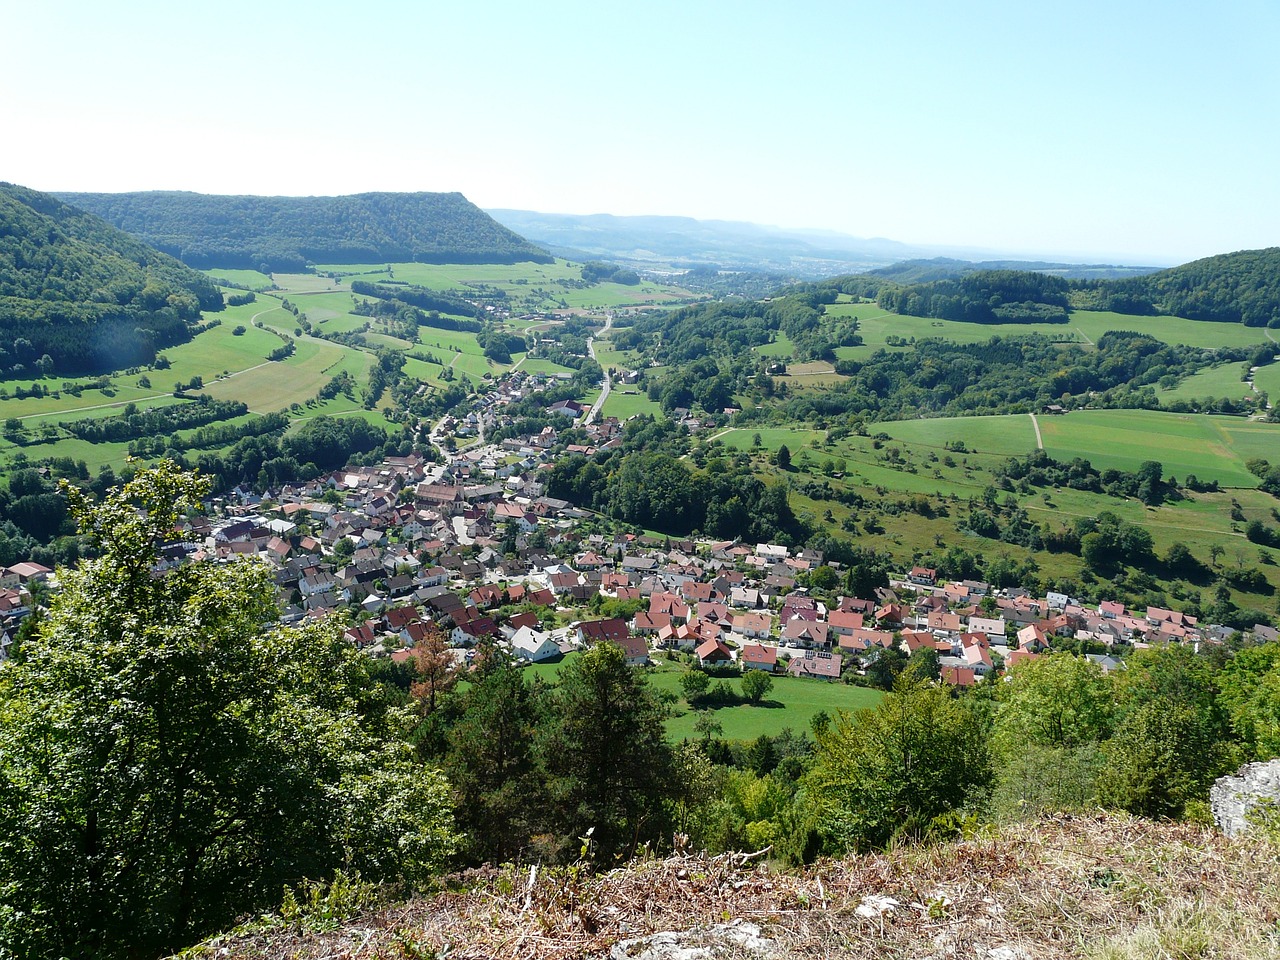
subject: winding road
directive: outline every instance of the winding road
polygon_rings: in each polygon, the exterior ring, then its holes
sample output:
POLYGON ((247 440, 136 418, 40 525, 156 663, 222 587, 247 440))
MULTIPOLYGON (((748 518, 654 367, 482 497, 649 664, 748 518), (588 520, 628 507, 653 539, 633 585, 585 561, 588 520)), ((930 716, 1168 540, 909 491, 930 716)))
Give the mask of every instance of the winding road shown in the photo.
POLYGON ((1044 448, 1041 432, 1037 417, 1035 413, 1029 413, 1035 432, 1036 437, 1037 449, 1043 450, 1044 448))
MULTIPOLYGON (((603 375, 602 392, 590 409, 583 422, 585 426, 593 423, 609 396, 612 384, 610 374, 602 368, 603 375)), ((596 361, 595 343, 596 335, 593 334, 587 341, 587 346, 590 357, 596 361)), ((613 318, 613 312, 607 312, 605 325, 600 330, 600 335, 607 334, 611 327, 613 318)))

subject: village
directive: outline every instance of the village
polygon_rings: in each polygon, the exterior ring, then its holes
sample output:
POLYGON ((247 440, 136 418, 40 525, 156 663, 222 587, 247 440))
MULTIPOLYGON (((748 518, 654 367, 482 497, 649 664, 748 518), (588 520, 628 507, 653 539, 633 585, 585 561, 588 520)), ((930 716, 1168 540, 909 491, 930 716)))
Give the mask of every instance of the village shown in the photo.
MULTIPOLYGON (((544 378, 516 376, 494 384, 472 413, 440 423, 433 437, 479 438, 434 463, 417 454, 337 471, 311 482, 257 493, 245 486, 211 502, 205 515, 192 517, 160 557, 160 570, 193 560, 256 558, 272 568, 284 623, 319 617, 338 617, 350 642, 370 656, 409 661, 414 647, 439 630, 463 667, 477 646, 495 641, 524 663, 546 662, 604 640, 620 644, 631 664, 643 665, 662 652, 679 652, 707 667, 765 671, 822 681, 857 680, 884 649, 936 651, 941 681, 963 688, 1066 642, 1110 671, 1124 665, 1117 653, 1153 643, 1222 644, 1236 632, 1166 608, 1133 611, 1112 600, 1088 606, 1062 593, 1037 596, 976 581, 944 582, 934 570, 915 566, 866 597, 809 589, 808 574, 824 566, 840 575, 840 566, 815 552, 775 544, 676 540, 640 534, 596 532, 609 527, 588 511, 545 495, 540 475, 565 448, 554 427, 486 445, 483 432, 503 425, 501 406, 541 389, 544 378)), ((25 561, 0 572, 0 658, 7 654, 20 621, 56 582, 49 568, 25 561)), ((568 400, 549 407, 589 440, 566 449, 586 456, 621 443, 622 424, 616 418, 592 419, 582 405, 568 400)), ((1276 631, 1261 624, 1253 631, 1259 640, 1276 640, 1276 631)))

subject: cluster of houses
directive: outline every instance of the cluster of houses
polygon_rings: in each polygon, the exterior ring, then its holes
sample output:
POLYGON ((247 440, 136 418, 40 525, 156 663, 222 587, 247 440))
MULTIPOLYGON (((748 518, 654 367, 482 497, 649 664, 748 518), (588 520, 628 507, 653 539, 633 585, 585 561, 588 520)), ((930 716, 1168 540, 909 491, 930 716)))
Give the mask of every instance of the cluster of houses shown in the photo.
MULTIPOLYGON (((431 463, 416 455, 340 471, 306 484, 287 485, 262 495, 239 489, 204 516, 191 517, 161 558, 161 567, 198 559, 260 558, 272 568, 285 622, 338 614, 352 643, 369 654, 406 660, 427 636, 441 636, 462 662, 483 641, 500 642, 519 660, 538 663, 603 640, 618 643, 631 663, 643 664, 658 651, 685 651, 705 666, 732 666, 829 681, 866 668, 886 648, 936 650, 944 681, 963 687, 1048 649, 1056 638, 1092 641, 1098 649, 1168 642, 1218 643, 1232 632, 1172 610, 1130 611, 1115 601, 1089 608, 1062 594, 1035 597, 973 581, 940 582, 935 571, 917 567, 869 597, 839 597, 828 604, 796 583, 825 561, 820 553, 777 545, 680 540, 580 532, 584 511, 544 495, 537 466, 496 476, 487 460, 503 456, 494 448, 478 459, 464 454, 448 464, 431 463), (607 602, 634 615, 609 618, 589 616, 607 602), (549 609, 571 626, 545 629, 549 609)), ((0 602, 23 603, 22 583, 49 572, 30 563, 6 570, 0 602)), ((1106 653, 1094 655, 1106 670, 1122 663, 1106 653)))
MULTIPOLYGON (((474 446, 438 464, 413 454, 260 493, 240 488, 188 521, 160 557, 159 569, 198 559, 259 558, 272 568, 285 623, 308 617, 341 616, 350 642, 371 655, 406 660, 424 639, 442 636, 461 662, 483 641, 499 642, 521 661, 540 662, 603 640, 620 644, 630 662, 643 665, 657 651, 685 651, 706 666, 727 665, 834 682, 850 671, 864 671, 885 649, 936 651, 945 682, 965 687, 1002 668, 1040 655, 1060 637, 1102 650, 1156 643, 1221 643, 1233 632, 1172 610, 1131 611, 1111 600, 1091 608, 1056 592, 1038 597, 973 581, 941 582, 935 570, 916 567, 868 597, 843 596, 827 603, 797 584, 825 561, 820 553, 771 544, 658 539, 582 532, 588 513, 545 494, 541 477, 560 445, 555 426, 538 433, 474 446), (635 614, 609 618, 589 614, 609 605, 635 614), (570 622, 568 627, 545 629, 543 621, 570 622)), ((51 574, 37 563, 4 568, 0 583, 0 659, 29 603, 29 582, 51 574)), ((495 383, 477 420, 456 422, 453 430, 502 427, 501 407, 539 387, 532 379, 495 383)), ((583 427, 587 455, 621 443, 622 423, 606 418, 583 427)), ((581 424, 583 408, 569 401, 556 410, 569 426, 581 424)), ((1106 671, 1122 664, 1106 652, 1093 655, 1106 671)), ((1275 631, 1258 626, 1259 636, 1275 640, 1275 631)))

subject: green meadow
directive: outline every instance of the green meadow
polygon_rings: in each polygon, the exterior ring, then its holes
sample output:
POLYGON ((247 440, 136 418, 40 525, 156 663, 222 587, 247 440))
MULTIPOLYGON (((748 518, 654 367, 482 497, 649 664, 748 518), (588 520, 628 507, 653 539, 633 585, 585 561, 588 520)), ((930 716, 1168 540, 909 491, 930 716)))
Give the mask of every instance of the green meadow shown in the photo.
POLYGON ((1244 466, 1246 459, 1280 451, 1280 425, 1220 416, 1188 415, 1138 410, 1110 410, 1106 411, 1076 411, 1062 417, 1039 417, 1046 452, 1058 460, 1069 460, 1077 456, 1087 458, 1099 469, 1135 470, 1144 461, 1158 461, 1163 465, 1165 475, 1183 479, 1190 473, 1203 480, 1216 480, 1224 486, 1254 488, 1258 481, 1244 466))
MULTIPOLYGON (((763 733, 774 737, 788 727, 797 733, 808 732, 813 718, 823 711, 833 719, 839 711, 851 712, 876 706, 884 695, 878 690, 818 680, 779 676, 773 677, 773 688, 759 706, 744 704, 703 711, 691 710, 683 699, 680 678, 688 667, 685 663, 673 663, 660 656, 645 671, 650 687, 657 692, 674 694, 677 698, 673 714, 666 721, 667 736, 674 741, 698 738, 693 726, 700 714, 706 712, 720 725, 724 739, 744 741, 754 740, 763 733)), ((555 682, 564 664, 580 654, 570 652, 563 661, 531 665, 524 669, 529 678, 538 677, 547 682, 555 682)), ((740 680, 733 676, 724 681, 737 692, 741 694, 740 680)))
POLYGON ((1213 323, 1168 316, 1142 317, 1105 312, 1073 311, 1067 323, 985 324, 924 318, 888 313, 874 303, 835 303, 825 308, 828 315, 858 317, 863 346, 837 348, 836 355, 842 359, 865 356, 877 349, 889 347, 888 338, 895 337, 907 340, 937 337, 961 343, 981 343, 993 337, 1023 336, 1035 333, 1063 341, 1091 344, 1107 331, 1124 330, 1145 333, 1167 343, 1211 348, 1225 346, 1248 346, 1260 343, 1264 336, 1258 329, 1230 323, 1213 323))
POLYGON ((1166 389, 1159 389, 1158 393, 1163 401, 1184 400, 1197 400, 1205 398, 1229 398, 1235 400, 1243 399, 1251 394, 1249 386, 1240 377, 1245 368, 1245 363, 1225 363, 1203 370, 1184 379, 1174 387, 1166 389))
POLYGON ((665 415, 659 403, 649 399, 646 392, 635 386, 623 386, 615 384, 602 408, 602 415, 615 417, 624 420, 636 415, 647 414, 659 419, 664 419, 665 415))
POLYGON ((337 273, 343 286, 355 279, 376 282, 392 279, 441 292, 482 293, 487 289, 503 291, 514 310, 601 309, 669 303, 692 299, 695 295, 679 288, 645 282, 633 286, 605 282, 582 288, 581 265, 558 259, 552 265, 529 262, 511 264, 433 264, 411 263, 353 265, 321 265, 316 268, 319 273, 337 273))
POLYGON ((955 418, 935 418, 877 423, 871 429, 875 432, 884 432, 894 439, 916 446, 933 447, 940 451, 947 445, 961 440, 969 451, 1010 456, 1026 454, 1036 448, 1036 435, 1030 415, 1008 415, 955 418))

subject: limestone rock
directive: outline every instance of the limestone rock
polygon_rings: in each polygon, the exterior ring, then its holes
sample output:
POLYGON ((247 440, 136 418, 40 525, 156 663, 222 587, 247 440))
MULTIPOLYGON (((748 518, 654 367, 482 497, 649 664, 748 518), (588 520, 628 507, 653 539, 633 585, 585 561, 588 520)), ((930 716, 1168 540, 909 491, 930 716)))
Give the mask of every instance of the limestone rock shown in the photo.
POLYGON ((1280 759, 1270 761, 1245 764, 1235 775, 1218 778, 1210 792, 1210 805, 1215 822, 1228 837, 1235 837, 1247 831, 1250 826, 1247 817, 1251 808, 1261 800, 1269 798, 1280 805, 1280 759))
POLYGON ((680 932, 668 932, 620 942, 610 950, 609 960, 720 960, 724 958, 742 958, 746 960, 767 960, 776 956, 773 940, 763 937, 759 927, 749 922, 736 921, 732 923, 680 932))

